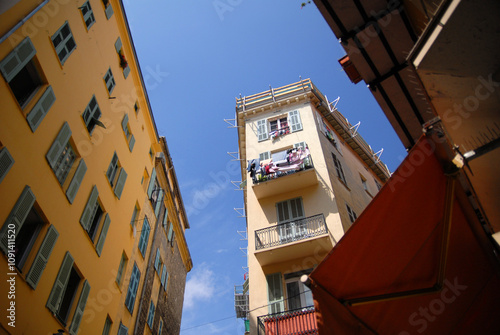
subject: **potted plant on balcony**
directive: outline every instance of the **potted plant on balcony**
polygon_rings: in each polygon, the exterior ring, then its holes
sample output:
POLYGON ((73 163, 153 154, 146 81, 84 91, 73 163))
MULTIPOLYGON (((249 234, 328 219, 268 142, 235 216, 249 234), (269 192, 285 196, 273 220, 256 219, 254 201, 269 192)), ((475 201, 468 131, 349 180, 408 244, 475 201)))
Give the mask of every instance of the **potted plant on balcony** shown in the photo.
POLYGON ((120 66, 123 70, 124 69, 128 66, 128 63, 126 59, 122 50, 120 50, 119 53, 120 62, 120 66))

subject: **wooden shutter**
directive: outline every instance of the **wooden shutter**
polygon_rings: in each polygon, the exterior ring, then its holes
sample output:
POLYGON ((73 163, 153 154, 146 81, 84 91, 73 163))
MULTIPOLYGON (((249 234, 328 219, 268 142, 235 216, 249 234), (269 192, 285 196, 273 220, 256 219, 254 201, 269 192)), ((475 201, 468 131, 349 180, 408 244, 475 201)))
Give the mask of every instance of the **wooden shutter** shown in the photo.
POLYGON ((0 69, 6 81, 10 82, 29 61, 33 58, 36 53, 36 51, 29 37, 26 37, 21 43, 0 62, 0 69))
POLYGON ((293 199, 289 200, 289 205, 291 217, 291 219, 303 218, 304 216, 304 214, 302 204, 302 199, 300 198, 295 198, 297 199, 293 199))
POLYGON ((122 48, 122 44, 121 39, 122 38, 118 37, 115 43, 115 48, 117 53, 119 53, 122 48))
POLYGON ((0 150, 0 183, 1 183, 8 172, 15 162, 13 158, 10 154, 6 147, 5 147, 1 149, 0 150))
POLYGON ((34 195, 29 186, 26 186, 22 192, 16 203, 11 211, 0 232, 1 239, 0 240, 0 246, 4 253, 8 253, 8 230, 12 228, 15 232, 16 237, 21 229, 27 216, 31 209, 36 199, 34 195), (11 228, 7 228, 10 224, 11 228))
POLYGON ((282 278, 281 273, 271 274, 266 276, 267 283, 268 287, 268 304, 269 314, 279 313, 284 311, 283 291, 282 284, 282 278))
POLYGON ((289 112, 289 117, 291 129, 291 132, 302 130, 302 125, 299 112, 298 110, 294 110, 296 111, 289 112))
POLYGON ((37 285, 46 266, 48 260, 52 251, 59 234, 52 224, 48 229, 44 239, 32 264, 26 276, 26 282, 34 289, 36 289, 37 285))
POLYGON ((46 305, 49 310, 56 314, 58 310, 60 303, 62 299, 63 293, 69 279, 70 273, 73 266, 74 260, 70 253, 67 251, 58 274, 46 305))
POLYGON ((277 211, 277 215, 278 223, 281 223, 286 222, 290 220, 289 208, 288 207, 289 205, 287 201, 283 201, 276 204, 277 211))
POLYGON ((96 186, 94 185, 86 205, 82 214, 82 217, 80 218, 80 222, 85 230, 88 231, 90 224, 91 224, 92 216, 95 204, 96 203, 98 198, 98 194, 99 194, 96 186))
POLYGON ((63 151, 71 136, 71 130, 67 122, 65 122, 62 127, 51 147, 46 155, 46 157, 52 169, 54 169, 56 164, 59 157, 63 151))
POLYGON ((43 119, 48 112, 55 101, 55 95, 51 86, 49 86, 27 116, 27 121, 33 133, 41 123, 43 119))
POLYGON ((90 289, 90 285, 89 285, 87 280, 85 280, 84 283, 78 302, 75 312, 73 316, 72 322, 69 329, 69 333, 72 335, 77 335, 78 331, 83 315, 90 289))
POLYGON ((75 197, 87 170, 87 167, 83 159, 81 159, 79 164, 71 181, 66 192, 67 199, 68 199, 70 203, 73 203, 75 197))
POLYGON ((114 12, 112 7, 110 3, 108 3, 108 5, 105 10, 106 18, 109 20, 113 14, 114 12))
POLYGON ((159 270, 158 265, 159 267, 160 255, 160 251, 158 247, 157 250, 155 259, 154 268, 158 273, 159 270))
POLYGON ((258 141, 268 140, 269 134, 267 130, 267 120, 258 120, 257 123, 258 141))
POLYGON ((127 132, 126 131, 126 129, 129 119, 128 114, 125 114, 122 120, 122 127, 123 131, 127 132))
POLYGON ((130 152, 132 152, 135 144, 135 140, 136 142, 134 135, 131 135, 129 142, 129 148, 130 152))
POLYGON ((148 195, 148 199, 151 199, 151 196, 155 185, 156 175, 156 171, 154 165, 152 171, 149 184, 147 193, 148 195))
POLYGON ((123 167, 122 167, 119 174, 116 185, 114 191, 114 193, 120 200, 122 192, 127 178, 127 174, 123 167))
POLYGON ((163 190, 160 189, 155 206, 155 211, 154 213, 157 218, 160 211, 162 202, 163 202, 163 190))
POLYGON ((99 257, 101 254, 102 250, 106 237, 110 223, 110 219, 108 214, 106 214, 104 221, 103 226, 101 230, 100 235, 98 239, 98 241, 96 245, 96 251, 99 257))

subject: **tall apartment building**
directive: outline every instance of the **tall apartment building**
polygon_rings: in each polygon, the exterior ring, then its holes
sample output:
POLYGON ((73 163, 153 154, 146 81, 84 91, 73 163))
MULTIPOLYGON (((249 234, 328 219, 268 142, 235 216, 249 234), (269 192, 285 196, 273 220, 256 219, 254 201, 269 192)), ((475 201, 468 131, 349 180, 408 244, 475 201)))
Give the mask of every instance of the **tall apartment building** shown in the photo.
POLYGON ((158 134, 122 3, 117 0, 26 0, 0 3, 0 100, 2 104, 0 120, 0 235, 2 252, 0 258, 0 306, 1 310, 0 334, 150 334, 179 334, 186 273, 190 271, 192 263, 184 236, 185 229, 189 227, 173 166, 165 139, 158 134))
POLYGON ((242 179, 245 186, 244 199, 248 238, 248 257, 249 277, 242 290, 236 292, 235 298, 244 301, 243 297, 248 291, 249 301, 248 313, 236 302, 238 316, 249 320, 249 334, 292 334, 316 330, 315 314, 311 292, 301 280, 302 276, 311 272, 342 237, 390 176, 388 169, 356 130, 325 96, 308 79, 253 95, 238 98, 236 104, 236 124, 238 131, 242 179))

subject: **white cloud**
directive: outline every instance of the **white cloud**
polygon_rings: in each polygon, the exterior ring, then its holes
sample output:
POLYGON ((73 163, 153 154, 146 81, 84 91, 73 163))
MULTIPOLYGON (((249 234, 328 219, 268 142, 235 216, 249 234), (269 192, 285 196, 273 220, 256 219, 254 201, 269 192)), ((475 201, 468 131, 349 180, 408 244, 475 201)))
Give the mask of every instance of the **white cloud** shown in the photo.
POLYGON ((198 302, 203 301, 208 301, 214 296, 216 283, 214 274, 212 270, 203 262, 197 269, 192 272, 191 277, 186 283, 186 287, 184 299, 184 308, 189 309, 195 307, 198 302))

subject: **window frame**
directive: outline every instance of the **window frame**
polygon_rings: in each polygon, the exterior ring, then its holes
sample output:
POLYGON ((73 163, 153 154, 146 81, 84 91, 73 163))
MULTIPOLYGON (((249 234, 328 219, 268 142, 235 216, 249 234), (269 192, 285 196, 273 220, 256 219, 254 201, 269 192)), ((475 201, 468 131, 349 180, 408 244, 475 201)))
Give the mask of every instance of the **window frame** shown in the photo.
POLYGON ((77 47, 76 42, 74 38, 68 21, 65 22, 51 37, 52 44, 59 60, 62 66, 77 47), (69 33, 65 38, 63 35, 63 29, 67 26, 69 33), (70 49, 67 45, 69 41, 73 41, 74 46, 70 49), (60 53, 63 50, 67 51, 65 55, 61 60, 60 53), (55 41, 60 36, 60 41, 56 46, 55 41))
POLYGON ((337 177, 347 188, 347 183, 343 169, 340 161, 334 153, 331 153, 334 164, 337 173, 337 177))
POLYGON ((84 23, 88 32, 90 29, 96 21, 93 12, 91 5, 89 0, 87 0, 83 5, 79 7, 79 8, 81 12, 84 23), (86 22, 90 19, 90 24, 86 22), (85 14, 84 12, 84 7, 86 10, 85 14))
POLYGON ((87 131, 89 134, 91 136, 95 128, 98 124, 100 118, 101 118, 102 114, 96 98, 95 95, 93 95, 82 114, 82 118, 85 124, 87 131), (94 101, 96 103, 92 109, 91 105, 94 101), (97 117, 95 116, 97 113, 97 117))
POLYGON ((116 84, 111 68, 109 67, 103 78, 108 94, 109 96, 112 93, 116 85, 116 84))
POLYGON ((351 222, 352 225, 356 220, 357 218, 357 215, 355 211, 346 203, 346 207, 349 219, 351 222))

